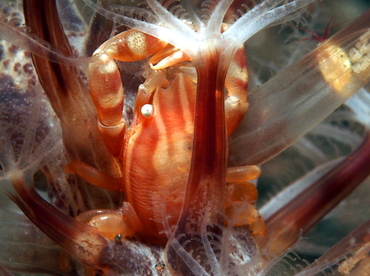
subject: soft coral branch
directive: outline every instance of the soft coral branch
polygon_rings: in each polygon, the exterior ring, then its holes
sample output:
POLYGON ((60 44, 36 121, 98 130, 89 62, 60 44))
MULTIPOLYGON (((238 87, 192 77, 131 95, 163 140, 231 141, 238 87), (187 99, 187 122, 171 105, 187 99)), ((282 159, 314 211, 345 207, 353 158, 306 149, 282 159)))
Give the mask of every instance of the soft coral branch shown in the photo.
POLYGON ((236 153, 233 157, 235 161, 248 164, 260 164, 271 158, 289 146, 326 117, 353 95, 370 80, 370 67, 358 74, 354 72, 349 57, 349 53, 361 36, 367 32, 370 25, 368 18, 370 14, 370 10, 351 24, 311 52, 298 62, 284 69, 276 76, 272 78, 262 86, 257 88, 249 94, 250 107, 240 127, 240 132, 235 134, 236 139, 231 142, 230 149, 236 153), (325 72, 320 69, 321 64, 329 66, 325 72), (326 78, 330 74, 330 81, 326 78))

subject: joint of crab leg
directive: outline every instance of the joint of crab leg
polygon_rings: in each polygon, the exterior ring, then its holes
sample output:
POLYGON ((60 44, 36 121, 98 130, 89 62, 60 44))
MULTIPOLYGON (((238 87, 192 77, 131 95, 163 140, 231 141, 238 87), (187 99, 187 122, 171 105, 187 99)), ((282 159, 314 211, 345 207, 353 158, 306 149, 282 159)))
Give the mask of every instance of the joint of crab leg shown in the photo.
POLYGON ((253 183, 249 182, 243 182, 241 183, 232 183, 228 184, 226 188, 227 196, 228 200, 233 202, 238 201, 246 201, 250 203, 254 203, 257 200, 258 196, 258 192, 256 187, 253 183))
POLYGON ((248 166, 232 167, 228 168, 227 171, 226 178, 226 182, 230 183, 233 182, 238 182, 249 181, 255 179, 259 177, 261 173, 261 171, 259 167, 254 165, 246 165, 248 166))
POLYGON ((169 44, 169 45, 160 50, 151 57, 150 58, 148 61, 148 62, 151 66, 158 63, 165 58, 171 55, 175 52, 179 50, 178 48, 174 47, 174 46, 169 44))
POLYGON ((251 203, 238 201, 232 203, 227 206, 226 210, 226 214, 228 218, 228 222, 235 227, 247 226, 253 235, 265 235, 265 225, 264 221, 262 217, 257 210, 251 203))
POLYGON ((121 155, 121 151, 122 149, 121 145, 124 138, 126 128, 125 126, 125 122, 122 118, 122 122, 116 125, 112 126, 106 126, 99 122, 98 123, 98 128, 100 132, 102 135, 103 140, 109 151, 113 156, 118 157, 121 155))
POLYGON ((137 231, 137 230, 134 226, 130 224, 130 221, 124 219, 122 215, 119 211, 109 210, 92 210, 80 214, 76 219, 86 224, 97 228, 99 231, 105 238, 113 240, 119 235, 123 237, 133 236, 137 231))
POLYGON ((147 93, 152 93, 156 88, 160 87, 165 88, 169 86, 170 84, 165 75, 162 71, 156 71, 151 74, 150 75, 144 83, 139 89, 141 89, 147 93))
POLYGON ((149 64, 150 64, 152 69, 157 70, 167 68, 173 65, 180 63, 184 61, 190 61, 190 57, 184 52, 180 50, 176 49, 170 53, 172 54, 166 53, 168 55, 161 54, 163 53, 158 53, 151 58, 150 57, 149 64))
POLYGON ((106 238, 111 240, 124 237, 129 237, 140 231, 143 227, 141 222, 133 208, 130 203, 124 202, 121 208, 117 210, 104 209, 92 210, 84 212, 77 216, 76 220, 83 223, 94 227, 98 229, 101 234, 106 238))

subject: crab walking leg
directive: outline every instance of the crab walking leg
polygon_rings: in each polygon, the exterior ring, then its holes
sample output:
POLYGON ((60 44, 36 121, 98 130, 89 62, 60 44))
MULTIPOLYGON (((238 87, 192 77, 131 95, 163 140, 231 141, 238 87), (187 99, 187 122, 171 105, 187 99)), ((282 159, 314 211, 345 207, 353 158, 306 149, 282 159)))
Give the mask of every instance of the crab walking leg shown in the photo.
POLYGON ((94 53, 93 61, 89 66, 89 83, 91 95, 99 115, 99 129, 103 137, 105 144, 114 157, 118 157, 121 153, 126 127, 125 121, 122 116, 124 99, 124 90, 119 70, 114 60, 124 61, 129 62, 143 59, 157 52, 168 44, 151 36, 149 36, 135 30, 130 30, 119 34, 101 45, 94 53))
POLYGON ((105 238, 113 240, 114 239, 120 239, 125 237, 132 236, 140 229, 143 227, 140 221, 132 207, 128 202, 124 202, 121 208, 117 210, 104 209, 87 211, 83 213, 76 217, 76 220, 83 223, 97 228, 99 231, 105 238))
POLYGON ((115 178, 85 163, 78 160, 72 160, 71 162, 64 166, 64 172, 71 174, 75 174, 89 183, 95 186, 109 190, 116 191, 123 191, 124 189, 122 182, 122 178, 115 178))
POLYGON ((228 93, 227 97, 225 101, 225 118, 227 126, 227 136, 229 137, 235 130, 239 125, 245 114, 248 108, 249 104, 247 101, 248 83, 248 72, 246 56, 244 47, 240 47, 236 52, 231 62, 226 76, 225 83, 228 93))
MULTIPOLYGON (((227 185, 227 192, 226 213, 229 221, 235 226, 248 225, 249 229, 253 235, 265 235, 265 225, 262 217, 256 209, 254 205, 258 195, 255 185, 249 181, 257 178, 260 174, 260 170, 257 166, 251 165, 252 166, 233 167, 227 169, 226 179, 227 185)), ((244 47, 240 47, 236 52, 231 62, 226 76, 225 83, 228 93, 225 103, 225 118, 227 129, 228 138, 233 133, 240 123, 244 116, 247 110, 249 105, 247 101, 248 83, 248 73, 246 56, 244 47)))
POLYGON ((260 174, 260 170, 258 166, 251 166, 246 166, 227 168, 226 179, 227 184, 226 189, 227 196, 226 207, 226 214, 228 219, 228 223, 234 226, 248 226, 249 230, 254 236, 259 235, 265 235, 265 224, 263 218, 254 206, 258 196, 257 186, 249 181, 257 178, 260 174))
POLYGON ((171 45, 167 45, 167 46, 154 55, 149 59, 149 65, 150 63, 152 69, 157 70, 166 68, 184 61, 190 61, 190 57, 184 52, 171 45))
POLYGON ((245 166, 233 167, 227 168, 226 181, 227 183, 238 182, 243 182, 253 180, 259 177, 261 173, 261 171, 259 167, 254 165, 249 165, 245 166))
POLYGON ((89 83, 91 95, 99 116, 98 125, 100 131, 103 137, 103 139, 108 149, 114 156, 118 157, 121 151, 121 145, 124 138, 125 130, 125 121, 122 116, 123 109, 124 93, 119 71, 114 61, 105 54, 102 54, 97 61, 89 65, 89 83))

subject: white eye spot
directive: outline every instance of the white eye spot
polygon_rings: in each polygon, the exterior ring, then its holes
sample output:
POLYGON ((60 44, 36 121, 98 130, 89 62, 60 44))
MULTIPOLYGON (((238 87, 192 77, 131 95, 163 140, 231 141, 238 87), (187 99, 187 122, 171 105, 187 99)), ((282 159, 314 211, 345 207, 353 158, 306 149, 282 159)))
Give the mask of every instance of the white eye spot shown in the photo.
POLYGON ((154 112, 153 107, 151 104, 146 104, 142 106, 141 110, 141 114, 145 117, 150 117, 152 116, 154 112))

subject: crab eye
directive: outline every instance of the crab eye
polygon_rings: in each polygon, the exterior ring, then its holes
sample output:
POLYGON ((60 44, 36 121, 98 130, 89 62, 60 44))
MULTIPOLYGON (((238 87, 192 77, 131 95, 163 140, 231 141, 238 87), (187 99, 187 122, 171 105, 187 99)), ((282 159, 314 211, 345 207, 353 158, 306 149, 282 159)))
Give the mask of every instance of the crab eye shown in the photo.
POLYGON ((141 110, 141 114, 145 117, 147 117, 147 118, 152 116, 154 112, 153 107, 151 104, 146 104, 142 106, 141 110))

